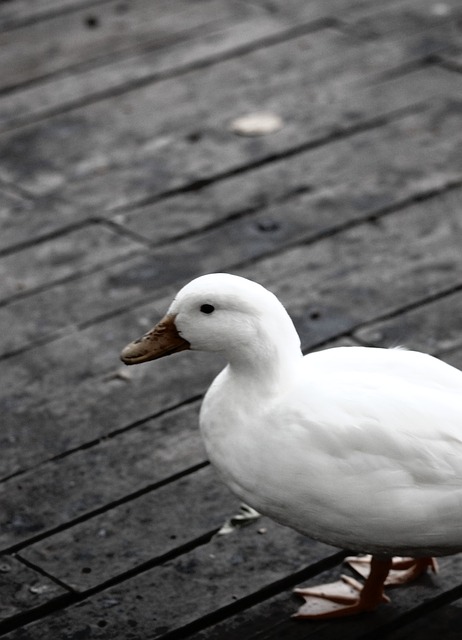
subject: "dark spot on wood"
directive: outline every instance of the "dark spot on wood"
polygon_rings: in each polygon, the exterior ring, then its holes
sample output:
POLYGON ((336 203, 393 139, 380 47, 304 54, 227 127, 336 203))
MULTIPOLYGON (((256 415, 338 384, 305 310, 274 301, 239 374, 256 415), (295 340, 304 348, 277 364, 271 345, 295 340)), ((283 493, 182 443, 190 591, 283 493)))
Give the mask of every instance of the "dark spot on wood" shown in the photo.
POLYGON ((321 314, 319 310, 312 310, 309 315, 310 319, 314 320, 318 320, 321 316, 321 314))
POLYGON ((82 574, 90 574, 92 571, 93 570, 89 567, 83 567, 81 571, 82 574))
POLYGON ((100 22, 97 16, 87 16, 85 19, 85 25, 90 29, 94 29, 99 27, 100 26, 100 22))
POLYGON ((267 232, 273 232, 279 230, 280 226, 279 223, 271 219, 264 219, 259 221, 258 221, 256 225, 258 230, 266 233, 267 232))
POLYGON ((296 186, 288 192, 288 198, 301 195, 313 192, 313 187, 310 185, 306 185, 302 184, 296 186))
POLYGON ((107 626, 108 624, 109 623, 105 620, 100 620, 97 622, 97 626, 101 628, 103 628, 107 626))
POLYGON ((200 141, 202 139, 203 135, 200 131, 196 131, 189 133, 186 137, 187 141, 191 143, 196 143, 200 141))

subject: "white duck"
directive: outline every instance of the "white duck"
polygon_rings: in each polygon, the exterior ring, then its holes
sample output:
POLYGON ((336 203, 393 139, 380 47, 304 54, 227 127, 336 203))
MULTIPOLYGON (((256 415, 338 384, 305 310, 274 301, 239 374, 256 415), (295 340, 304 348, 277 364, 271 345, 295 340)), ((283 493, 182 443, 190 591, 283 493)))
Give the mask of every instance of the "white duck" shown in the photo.
POLYGON ((364 586, 348 578, 318 588, 297 590, 306 600, 296 616, 307 618, 333 617, 371 610, 387 599, 383 594, 384 584, 404 583, 434 564, 431 556, 451 554, 462 550, 462 372, 426 354, 411 351, 358 347, 335 348, 302 356, 297 331, 283 306, 272 293, 250 280, 227 274, 211 274, 193 280, 180 291, 163 319, 150 332, 124 349, 121 358, 127 364, 146 362, 187 348, 223 353, 229 363, 215 379, 203 400, 199 423, 208 455, 224 481, 244 502, 281 523, 328 544, 372 554, 372 559, 353 559, 353 565, 367 578, 364 586), (392 560, 394 554, 412 557, 392 560))

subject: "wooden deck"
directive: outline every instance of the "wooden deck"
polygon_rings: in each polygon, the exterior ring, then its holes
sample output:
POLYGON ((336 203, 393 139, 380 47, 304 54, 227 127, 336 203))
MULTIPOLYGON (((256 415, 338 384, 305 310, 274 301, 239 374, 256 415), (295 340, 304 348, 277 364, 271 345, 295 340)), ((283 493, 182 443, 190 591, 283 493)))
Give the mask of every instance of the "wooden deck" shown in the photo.
POLYGON ((409 639, 460 638, 462 631, 462 555, 441 560, 441 572, 391 594, 392 603, 355 619, 324 623, 299 623, 289 618, 300 602, 290 591, 295 585, 328 580, 341 572, 342 552, 307 539, 264 518, 222 537, 215 534, 224 521, 238 510, 239 502, 219 483, 205 458, 196 425, 200 398, 222 363, 210 356, 189 353, 128 370, 118 360, 120 349, 161 317, 177 289, 198 274, 225 270, 255 279, 275 292, 291 312, 306 350, 333 344, 409 345, 462 367, 462 11, 460 0, 93 0, 3 0, 0 4, 0 332, 1 482, 0 635, 9 640, 129 640, 189 638, 193 640, 409 639), (230 126, 237 117, 261 111, 277 114, 284 123, 279 131, 257 137, 238 136, 230 126))

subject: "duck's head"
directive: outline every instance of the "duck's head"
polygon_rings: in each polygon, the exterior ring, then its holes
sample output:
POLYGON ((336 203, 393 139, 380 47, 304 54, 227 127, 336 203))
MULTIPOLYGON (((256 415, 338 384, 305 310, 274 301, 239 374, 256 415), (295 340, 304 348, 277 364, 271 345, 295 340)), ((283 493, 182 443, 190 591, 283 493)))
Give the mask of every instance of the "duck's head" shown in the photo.
POLYGON ((260 285, 247 279, 234 275, 217 273, 206 275, 195 279, 180 290, 164 317, 153 329, 137 340, 126 346, 121 355, 122 362, 129 365, 146 362, 187 349, 222 352, 229 361, 271 356, 271 352, 300 353, 300 341, 290 318, 276 296, 260 285))

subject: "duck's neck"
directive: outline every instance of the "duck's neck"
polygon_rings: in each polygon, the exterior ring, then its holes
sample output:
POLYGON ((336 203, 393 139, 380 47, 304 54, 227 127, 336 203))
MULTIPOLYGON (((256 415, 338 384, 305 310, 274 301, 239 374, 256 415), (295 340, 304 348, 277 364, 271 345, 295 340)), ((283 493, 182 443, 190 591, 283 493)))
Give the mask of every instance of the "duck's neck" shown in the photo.
POLYGON ((272 341, 264 335, 260 336, 257 343, 253 344, 251 350, 243 345, 231 353, 228 358, 229 366, 229 374, 234 380, 238 381, 240 386, 249 389, 257 388, 270 393, 274 390, 286 387, 298 374, 298 370, 303 357, 300 349, 298 335, 285 335, 277 342, 272 341))

